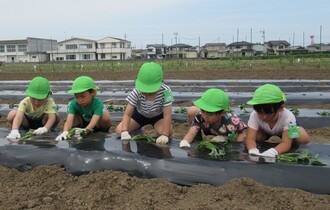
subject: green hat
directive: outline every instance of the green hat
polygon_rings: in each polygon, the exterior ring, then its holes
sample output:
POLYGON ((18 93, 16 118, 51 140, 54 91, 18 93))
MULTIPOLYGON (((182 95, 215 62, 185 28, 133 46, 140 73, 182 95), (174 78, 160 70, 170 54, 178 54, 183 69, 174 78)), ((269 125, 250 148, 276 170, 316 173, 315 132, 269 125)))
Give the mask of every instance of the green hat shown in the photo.
POLYGON ((286 102, 286 98, 285 95, 279 87, 275 85, 271 84, 266 84, 262 86, 261 86, 255 90, 252 100, 248 101, 247 104, 252 105, 265 104, 278 103, 282 101, 286 102))
POLYGON ((90 89, 98 89, 98 88, 95 84, 93 79, 87 76, 81 76, 77 78, 73 81, 72 89, 67 92, 69 94, 81 93, 90 89))
POLYGON ((208 89, 202 96, 202 97, 194 102, 194 105, 207 112, 216 112, 222 110, 228 110, 229 108, 229 100, 228 96, 225 92, 220 89, 214 88, 210 88, 212 89, 208 89))
POLYGON ((43 99, 47 98, 47 97, 51 90, 50 91, 50 86, 49 82, 46 78, 40 77, 36 77, 32 79, 27 89, 26 90, 26 94, 30 97, 38 99, 43 99))
POLYGON ((136 89, 141 92, 147 93, 151 93, 155 92, 159 90, 162 84, 163 80, 163 72, 162 67, 160 64, 152 62, 147 62, 142 65, 137 76, 137 78, 135 84, 136 89))

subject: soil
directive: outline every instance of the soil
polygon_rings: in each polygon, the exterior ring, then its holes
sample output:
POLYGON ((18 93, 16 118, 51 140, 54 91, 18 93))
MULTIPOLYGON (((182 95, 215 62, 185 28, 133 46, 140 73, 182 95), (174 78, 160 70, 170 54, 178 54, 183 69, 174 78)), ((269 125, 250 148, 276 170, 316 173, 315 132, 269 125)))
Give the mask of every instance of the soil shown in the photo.
MULTIPOLYGON (((330 203, 330 195, 314 194, 297 189, 268 187, 248 178, 235 179, 220 187, 203 184, 190 187, 177 185, 162 179, 142 179, 130 176, 125 173, 111 170, 87 174, 79 176, 74 176, 68 173, 60 166, 39 166, 26 172, 22 172, 4 167, 0 167, 0 201, 1 209, 329 209, 330 203)), ((329 79, 329 69, 312 70, 306 69, 300 69, 298 75, 296 70, 277 70, 245 69, 243 70, 225 70, 213 71, 205 70, 189 72, 189 77, 186 71, 170 70, 165 70, 165 79, 317 79, 329 79)), ((137 71, 113 72, 77 72, 35 73, 21 73, 17 74, 0 72, 0 80, 29 80, 36 76, 43 76, 51 80, 72 80, 81 75, 88 75, 97 80, 114 80, 135 79, 137 72, 137 71)), ((307 129, 313 142, 330 143, 330 127, 314 129, 307 129)), ((188 129, 188 123, 174 123, 174 138, 181 139, 188 129)), ((0 127, 9 127, 4 115, 0 119, 0 127)), ((305 108, 315 108, 330 109, 330 104, 305 108)), ((151 127, 147 127, 147 133, 152 131, 151 127)))

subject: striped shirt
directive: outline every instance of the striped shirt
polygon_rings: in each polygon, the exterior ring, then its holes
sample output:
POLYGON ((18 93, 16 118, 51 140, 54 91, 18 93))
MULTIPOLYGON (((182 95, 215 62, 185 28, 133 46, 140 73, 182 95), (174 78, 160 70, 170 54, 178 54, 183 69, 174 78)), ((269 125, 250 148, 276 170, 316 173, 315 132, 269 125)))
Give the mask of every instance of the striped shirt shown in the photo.
POLYGON ((126 100, 127 101, 136 108, 139 113, 144 116, 148 118, 152 118, 159 115, 163 113, 163 108, 172 104, 173 100, 173 97, 170 89, 168 85, 162 84, 154 100, 152 101, 146 101, 146 96, 135 88, 133 90, 127 97, 126 100))

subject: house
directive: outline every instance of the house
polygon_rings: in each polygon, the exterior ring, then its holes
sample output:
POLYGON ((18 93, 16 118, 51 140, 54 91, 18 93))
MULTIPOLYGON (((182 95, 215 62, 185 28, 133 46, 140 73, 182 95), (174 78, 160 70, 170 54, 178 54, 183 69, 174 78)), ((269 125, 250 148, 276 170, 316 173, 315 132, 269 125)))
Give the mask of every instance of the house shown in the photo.
POLYGON ((97 47, 96 51, 97 55, 97 60, 123 60, 130 59, 132 55, 131 44, 131 42, 126 40, 121 39, 112 37, 107 37, 97 41, 97 47))
POLYGON ((166 56, 167 46, 163 44, 149 44, 145 47, 147 48, 147 59, 164 59, 166 56))
POLYGON ((49 54, 46 54, 48 50, 56 49, 58 44, 56 40, 48 39, 37 38, 27 37, 26 39, 14 40, 0 40, 0 61, 9 63, 28 62, 45 62, 50 60, 49 54))
POLYGON ((47 51, 50 55, 50 60, 53 61, 79 61, 96 60, 96 41, 87 39, 77 38, 72 38, 67 40, 59 42, 58 44, 58 48, 55 50, 47 51))
POLYGON ((225 43, 207 43, 202 47, 200 56, 204 58, 215 58, 226 57, 227 52, 226 45, 225 43))
POLYGON ((285 52, 289 49, 290 45, 287 41, 283 40, 279 40, 277 41, 269 41, 264 43, 265 50, 267 54, 274 54, 278 55, 285 54, 285 52))
POLYGON ((235 42, 228 45, 227 46, 227 51, 229 56, 250 56, 254 55, 254 50, 252 48, 253 44, 245 41, 241 41, 239 42, 235 42))
POLYGON ((330 44, 318 43, 320 44, 315 44, 307 46, 306 48, 311 52, 320 51, 324 52, 325 51, 330 51, 330 44))
POLYGON ((175 44, 168 47, 167 59, 168 58, 197 58, 198 56, 197 49, 189 45, 180 43, 181 44, 175 44))

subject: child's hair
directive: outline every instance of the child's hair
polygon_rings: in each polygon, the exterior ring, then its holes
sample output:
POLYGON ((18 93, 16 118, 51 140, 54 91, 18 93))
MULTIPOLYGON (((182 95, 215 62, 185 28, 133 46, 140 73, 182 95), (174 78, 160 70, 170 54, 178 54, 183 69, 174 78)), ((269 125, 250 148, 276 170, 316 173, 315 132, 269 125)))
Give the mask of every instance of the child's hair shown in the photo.
POLYGON ((284 101, 282 101, 278 103, 263 104, 259 104, 253 105, 253 108, 257 113, 270 114, 276 113, 281 107, 284 103, 284 101))

